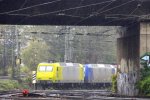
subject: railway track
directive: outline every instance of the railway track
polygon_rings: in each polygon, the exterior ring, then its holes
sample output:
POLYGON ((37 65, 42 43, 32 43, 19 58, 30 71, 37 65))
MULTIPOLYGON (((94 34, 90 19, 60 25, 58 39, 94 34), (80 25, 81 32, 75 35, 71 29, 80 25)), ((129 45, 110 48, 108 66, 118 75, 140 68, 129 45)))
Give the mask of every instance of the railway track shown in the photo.
POLYGON ((71 99, 76 100, 81 100, 86 99, 86 98, 91 96, 98 95, 106 94, 104 90, 35 90, 37 91, 33 91, 29 93, 25 98, 20 90, 20 93, 19 91, 15 91, 1 92, 0 94, 0 98, 6 100, 32 100, 36 99, 37 100, 37 99, 40 100, 47 100, 51 99, 60 100, 58 99, 69 100, 71 99))
POLYGON ((14 91, 9 92, 11 91, 6 92, 6 91, 2 93, 0 91, 0 100, 149 100, 150 98, 139 98, 127 97, 129 98, 121 97, 111 97, 112 92, 105 90, 34 90, 36 91, 31 91, 27 96, 23 96, 22 92, 21 91, 17 91, 13 92, 14 91))

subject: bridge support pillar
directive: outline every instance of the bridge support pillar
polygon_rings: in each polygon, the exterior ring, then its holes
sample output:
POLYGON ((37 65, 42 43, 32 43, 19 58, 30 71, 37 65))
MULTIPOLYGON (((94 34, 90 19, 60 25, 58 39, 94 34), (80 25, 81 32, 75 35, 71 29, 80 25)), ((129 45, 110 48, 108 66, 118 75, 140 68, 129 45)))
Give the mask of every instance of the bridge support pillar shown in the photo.
MULTIPOLYGON (((140 58, 147 54, 150 54, 150 22, 141 22, 140 25, 140 58)), ((149 62, 150 64, 150 61, 149 62)))
POLYGON ((139 79, 140 69, 142 67, 140 64, 140 58, 145 54, 148 52, 150 52, 150 45, 147 44, 150 43, 150 22, 141 22, 137 24, 126 28, 124 27, 121 28, 123 29, 119 31, 120 36, 121 37, 117 39, 117 46, 118 62, 118 66, 117 89, 119 94, 122 95, 130 96, 134 96, 138 95, 138 89, 136 89, 136 83, 139 79))
POLYGON ((135 85, 138 79, 139 71, 139 41, 140 33, 139 28, 140 30, 140 26, 141 25, 137 24, 136 25, 128 27, 122 27, 122 28, 119 32, 120 36, 121 37, 117 39, 117 48, 118 62, 118 66, 117 89, 118 90, 117 92, 121 95, 133 96, 138 94, 138 90, 135 87, 135 85))

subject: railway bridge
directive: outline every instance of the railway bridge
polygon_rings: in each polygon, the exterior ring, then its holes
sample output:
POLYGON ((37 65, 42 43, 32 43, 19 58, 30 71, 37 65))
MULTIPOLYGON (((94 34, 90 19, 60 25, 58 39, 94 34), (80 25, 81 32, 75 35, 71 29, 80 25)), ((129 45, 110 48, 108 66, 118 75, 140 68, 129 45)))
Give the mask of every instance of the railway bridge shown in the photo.
POLYGON ((23 25, 71 25, 76 26, 76 25, 80 26, 84 25, 93 26, 122 26, 122 30, 119 31, 120 37, 117 41, 118 41, 117 45, 118 63, 119 72, 118 73, 118 93, 122 95, 134 96, 138 94, 138 90, 136 89, 135 84, 139 78, 139 71, 141 67, 140 62, 140 58, 144 55, 150 53, 150 17, 150 0, 0 0, 0 24, 23 25))

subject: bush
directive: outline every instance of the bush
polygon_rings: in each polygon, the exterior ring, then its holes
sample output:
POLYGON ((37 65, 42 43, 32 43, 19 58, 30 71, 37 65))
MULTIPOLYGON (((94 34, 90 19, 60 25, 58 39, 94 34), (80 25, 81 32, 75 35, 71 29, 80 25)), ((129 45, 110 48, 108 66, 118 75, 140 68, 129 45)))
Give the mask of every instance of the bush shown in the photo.
POLYGON ((32 74, 27 74, 26 77, 25 77, 21 79, 23 81, 21 82, 22 88, 26 88, 27 89, 31 88, 32 84, 32 74))
POLYGON ((150 69, 147 65, 147 63, 142 63, 143 67, 140 71, 140 79, 137 83, 137 88, 139 89, 139 93, 142 95, 150 95, 150 69))
POLYGON ((115 74, 113 75, 112 76, 112 92, 116 93, 117 91, 117 75, 115 74))
POLYGON ((137 86, 139 89, 141 95, 149 95, 150 93, 150 77, 148 77, 144 78, 144 79, 139 81, 137 85, 137 86))
POLYGON ((16 80, 0 80, 0 91, 4 91, 18 89, 30 89, 32 84, 31 82, 32 82, 30 78, 25 78, 27 79, 22 80, 19 82, 16 80))
POLYGON ((27 75, 30 71, 30 69, 28 67, 24 66, 20 67, 21 74, 22 73, 26 73, 27 75))
POLYGON ((17 89, 21 87, 20 86, 18 82, 14 80, 4 80, 6 81, 2 80, 4 81, 0 81, 0 91, 9 90, 17 89))

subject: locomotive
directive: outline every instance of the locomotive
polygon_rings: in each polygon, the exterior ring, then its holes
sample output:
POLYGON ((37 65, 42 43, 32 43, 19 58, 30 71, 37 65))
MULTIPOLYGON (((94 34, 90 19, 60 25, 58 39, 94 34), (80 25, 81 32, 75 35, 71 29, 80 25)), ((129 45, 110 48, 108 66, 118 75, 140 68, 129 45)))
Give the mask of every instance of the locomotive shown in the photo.
POLYGON ((84 83, 86 87, 86 88, 90 88, 93 87, 91 88, 103 87, 107 87, 111 86, 111 78, 113 74, 116 74, 116 67, 115 65, 107 64, 85 64, 84 67, 85 68, 84 75, 85 75, 84 78, 84 83))
POLYGON ((37 68, 36 74, 37 86, 42 86, 42 88, 52 87, 55 88, 91 88, 96 87, 96 88, 104 86, 110 86, 111 84, 111 77, 114 73, 115 75, 116 70, 115 66, 108 64, 87 64, 73 63, 69 63, 60 62, 56 63, 40 63, 37 68))

